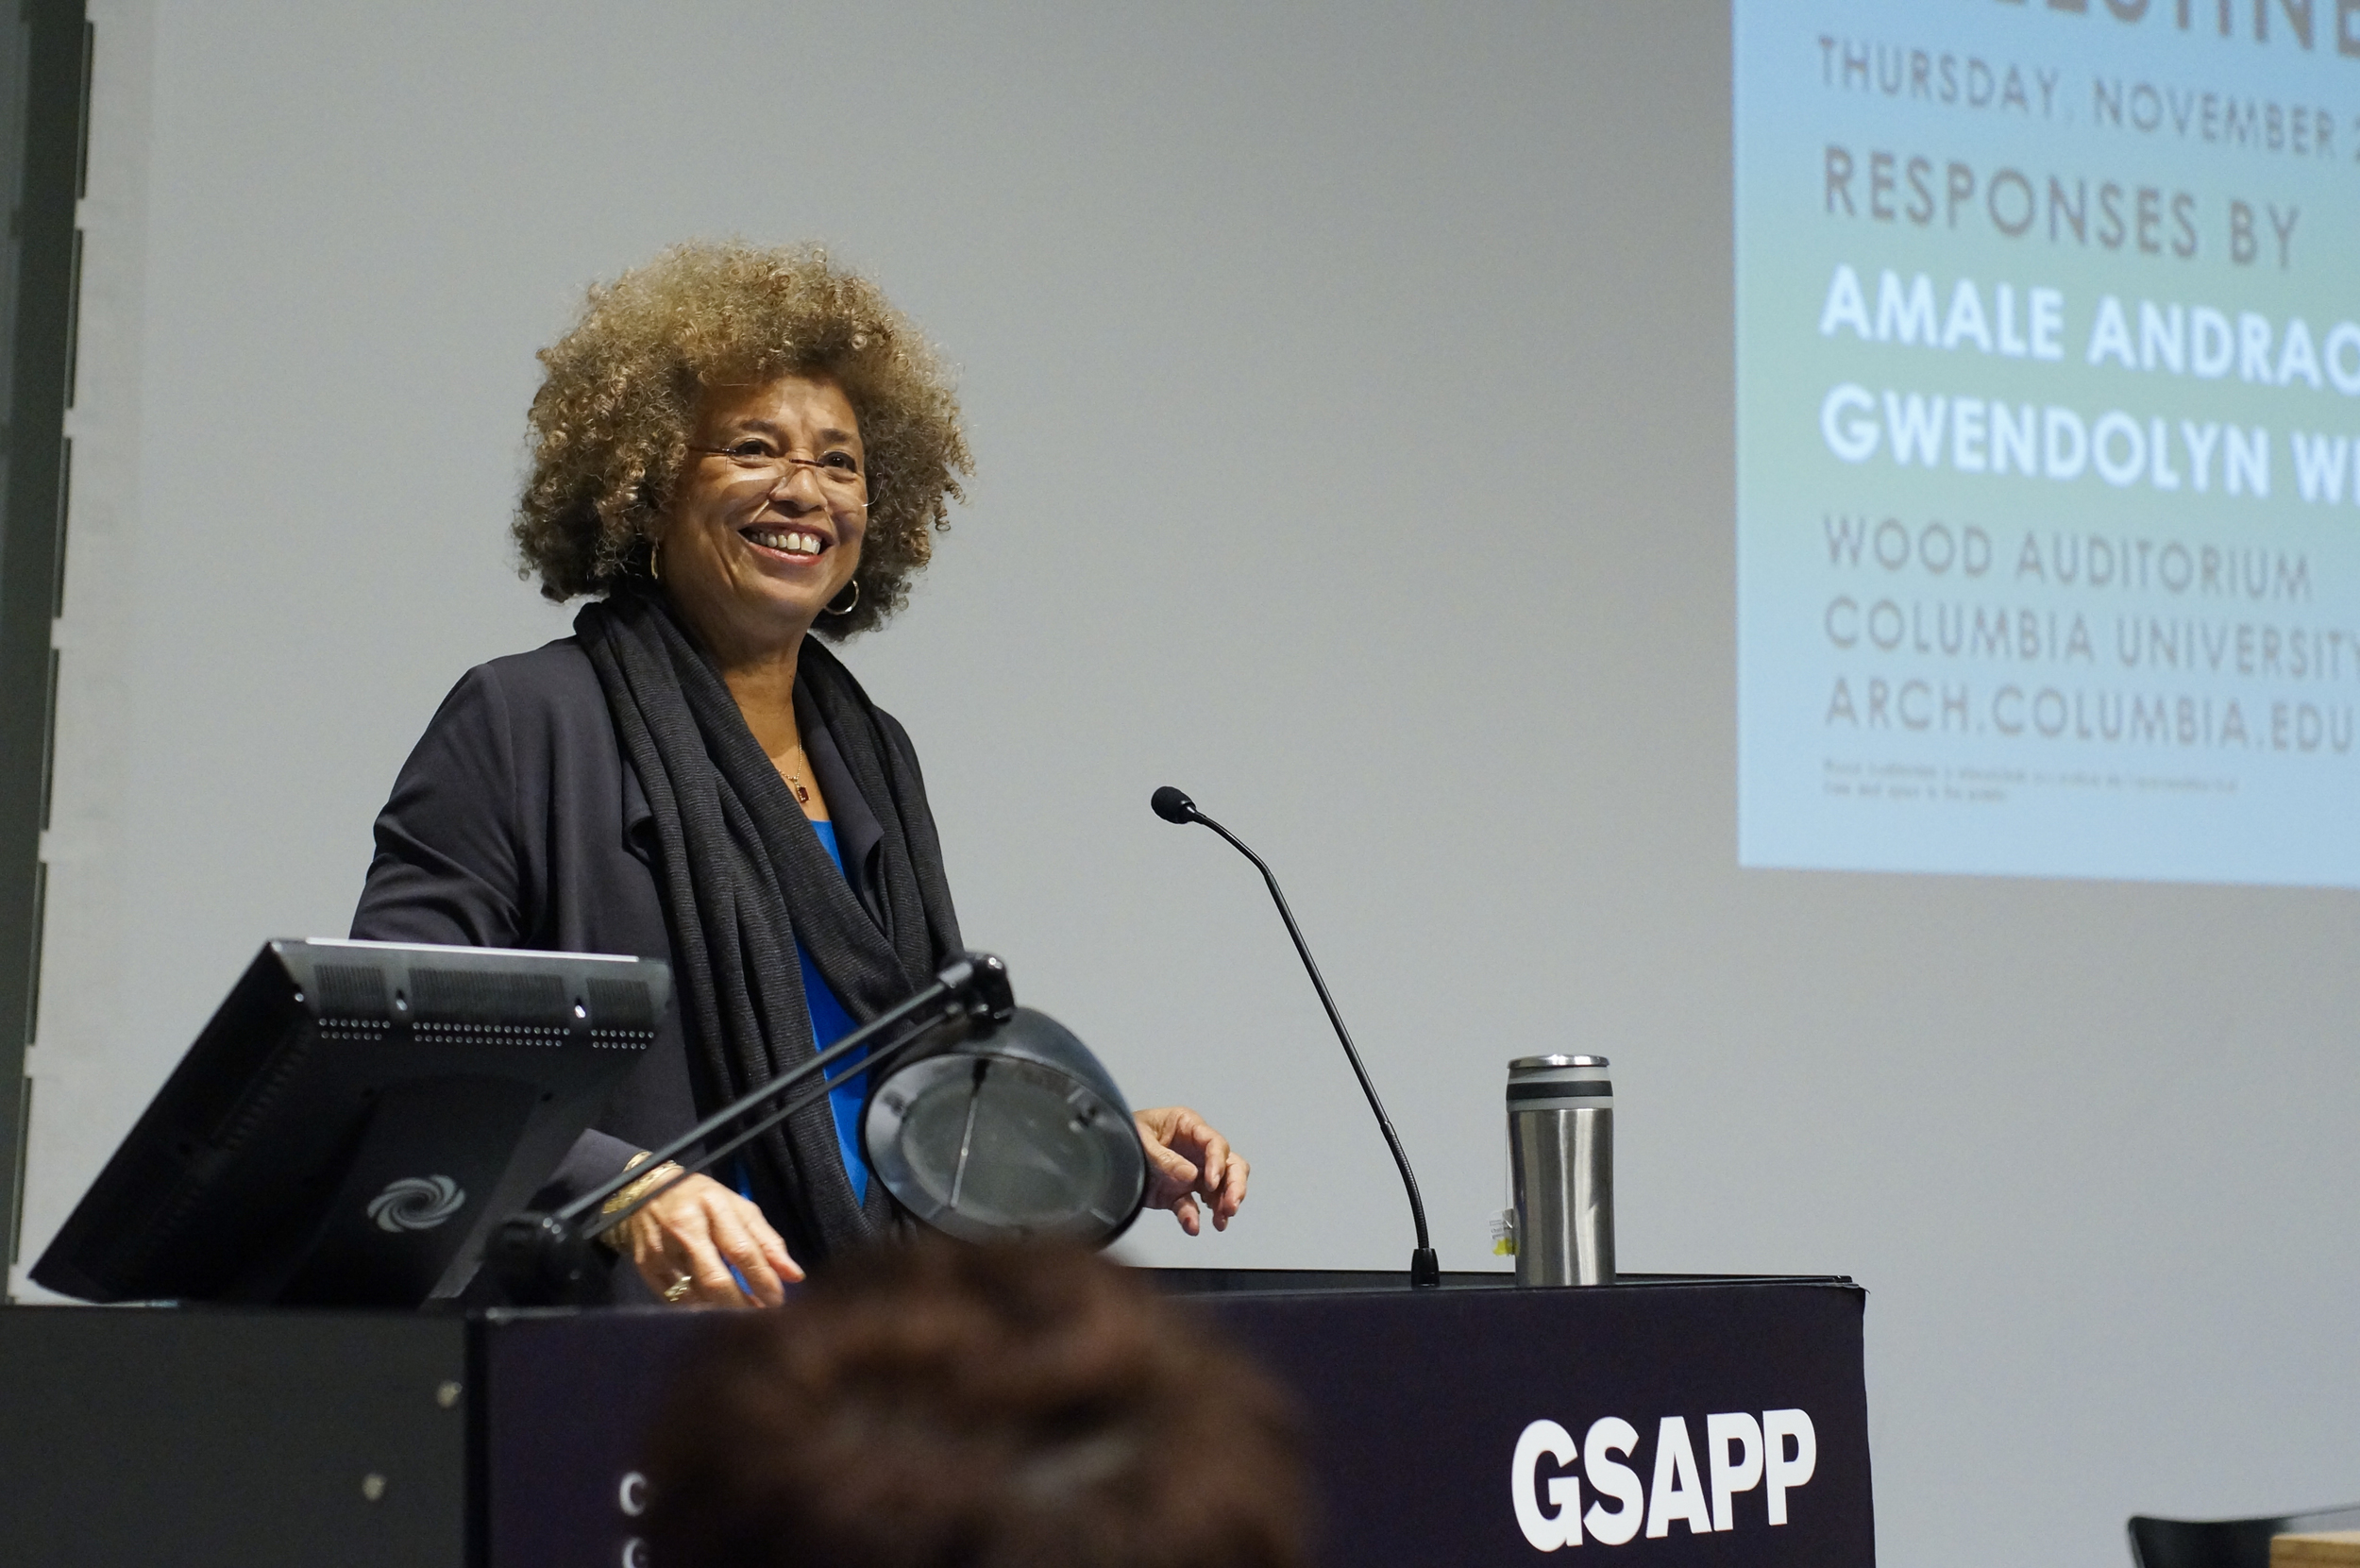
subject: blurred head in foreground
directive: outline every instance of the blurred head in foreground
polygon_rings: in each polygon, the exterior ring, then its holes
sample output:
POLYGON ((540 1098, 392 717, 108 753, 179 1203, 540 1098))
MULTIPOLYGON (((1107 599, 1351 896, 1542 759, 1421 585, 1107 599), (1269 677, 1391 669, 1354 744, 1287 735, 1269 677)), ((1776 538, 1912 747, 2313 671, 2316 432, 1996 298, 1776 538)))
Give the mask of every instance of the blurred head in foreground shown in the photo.
POLYGON ((782 1308, 719 1324, 676 1382, 650 1439, 649 1547, 660 1568, 1295 1568, 1306 1561, 1304 1492, 1291 1413, 1273 1384, 1121 1268, 1080 1250, 1048 1244, 979 1248, 935 1239, 873 1249, 847 1260, 782 1308))

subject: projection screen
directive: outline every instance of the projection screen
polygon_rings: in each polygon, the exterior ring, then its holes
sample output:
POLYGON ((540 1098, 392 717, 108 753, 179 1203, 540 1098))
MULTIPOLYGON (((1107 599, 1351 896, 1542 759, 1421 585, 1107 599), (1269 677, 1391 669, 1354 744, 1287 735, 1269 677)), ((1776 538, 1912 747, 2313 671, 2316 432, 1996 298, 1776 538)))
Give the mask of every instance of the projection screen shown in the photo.
POLYGON ((2349 9, 2114 7, 2053 24, 2048 51, 2019 7, 1949 8, 1895 33, 1888 5, 1741 6, 1735 52, 1739 383, 1741 858, 1748 865, 2354 885, 2360 840, 2344 823, 2355 775, 2353 691, 2360 688, 2359 294, 2353 289, 2355 119, 2336 106, 2360 78, 2360 18, 2349 9))

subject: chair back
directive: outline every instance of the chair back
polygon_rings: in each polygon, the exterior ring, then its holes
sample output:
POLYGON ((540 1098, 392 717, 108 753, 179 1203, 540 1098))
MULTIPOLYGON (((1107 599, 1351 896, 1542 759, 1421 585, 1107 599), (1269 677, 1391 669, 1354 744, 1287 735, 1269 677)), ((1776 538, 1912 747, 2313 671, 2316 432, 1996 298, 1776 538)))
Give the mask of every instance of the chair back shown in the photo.
POLYGON ((2270 1538, 2281 1533, 2360 1529, 2360 1504, 2298 1514, 2217 1521, 2186 1521, 2132 1515, 2127 1522, 2134 1568, 2268 1568, 2270 1538))

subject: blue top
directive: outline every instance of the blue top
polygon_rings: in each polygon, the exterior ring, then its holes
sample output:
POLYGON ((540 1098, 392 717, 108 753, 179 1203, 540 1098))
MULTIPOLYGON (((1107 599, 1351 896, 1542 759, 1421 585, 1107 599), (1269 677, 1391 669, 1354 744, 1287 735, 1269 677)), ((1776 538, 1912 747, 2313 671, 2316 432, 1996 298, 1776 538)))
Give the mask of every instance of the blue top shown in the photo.
MULTIPOLYGON (((826 1072, 831 1086, 829 1100, 836 1129, 840 1153, 856 1202, 864 1202, 868 1174, 861 1150, 858 1121, 867 1090, 866 1075, 858 1067, 867 1054, 865 1046, 826 1072)), ((855 1023, 826 982, 808 952, 799 940, 797 950, 816 1049, 823 1051, 854 1029, 855 1023)), ((811 826, 841 874, 844 869, 842 854, 832 821, 814 821, 811 826)))
MULTIPOLYGON (((840 1155, 857 1202, 865 1202, 868 1174, 860 1146, 858 1121, 867 1088, 865 1072, 858 1070, 867 1054, 865 1047, 825 1071, 831 1087, 829 1102, 836 1130, 840 1155)), ((822 1052, 857 1026, 819 971, 810 953, 799 940, 797 951, 815 1049, 822 1052)), ((845 867, 833 822, 817 820, 810 823, 823 847, 841 873, 845 867)), ((742 1161, 734 1164, 735 1187, 750 1202, 754 1201, 750 1177, 742 1161)))

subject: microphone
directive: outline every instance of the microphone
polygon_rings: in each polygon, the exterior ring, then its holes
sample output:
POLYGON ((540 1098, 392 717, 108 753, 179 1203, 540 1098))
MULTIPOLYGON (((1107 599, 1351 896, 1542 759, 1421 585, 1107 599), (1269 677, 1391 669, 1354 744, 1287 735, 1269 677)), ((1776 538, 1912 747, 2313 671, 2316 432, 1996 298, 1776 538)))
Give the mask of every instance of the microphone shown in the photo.
POLYGON ((1244 855, 1260 872, 1382 1132, 1401 1175, 1412 1213, 1416 1239, 1410 1268, 1411 1283, 1416 1289, 1440 1286, 1439 1258, 1429 1243, 1428 1228, 1420 1192, 1405 1151, 1292 916, 1273 873, 1256 852, 1222 824, 1203 813, 1185 792, 1167 784, 1152 793, 1151 807, 1159 818, 1173 824, 1200 823, 1211 829, 1244 855))

